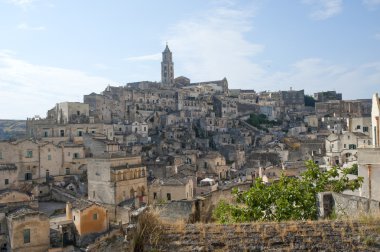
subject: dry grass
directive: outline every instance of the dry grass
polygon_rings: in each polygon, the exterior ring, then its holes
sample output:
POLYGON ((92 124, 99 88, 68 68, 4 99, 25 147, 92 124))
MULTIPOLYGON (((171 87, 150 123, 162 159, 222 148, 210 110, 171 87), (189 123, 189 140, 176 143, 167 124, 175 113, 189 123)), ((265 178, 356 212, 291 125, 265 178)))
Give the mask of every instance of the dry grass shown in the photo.
POLYGON ((132 241, 133 243, 133 248, 135 252, 139 252, 144 250, 144 243, 148 242, 151 246, 157 246, 161 238, 164 231, 163 228, 162 222, 159 217, 159 211, 154 209, 150 209, 139 215, 135 234, 132 241))

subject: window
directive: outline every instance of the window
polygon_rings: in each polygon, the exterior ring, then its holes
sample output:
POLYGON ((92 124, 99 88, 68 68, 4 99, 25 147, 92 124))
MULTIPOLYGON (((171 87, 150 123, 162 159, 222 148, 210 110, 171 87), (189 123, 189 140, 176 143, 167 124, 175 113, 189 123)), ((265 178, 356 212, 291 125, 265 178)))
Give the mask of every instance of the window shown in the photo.
POLYGON ((93 216, 93 220, 97 220, 98 217, 96 212, 95 214, 94 212, 93 216))
POLYGON ((76 159, 79 158, 79 153, 74 153, 73 159, 74 158, 76 159))
POLYGON ((167 193, 167 200, 170 201, 171 201, 171 194, 169 193, 167 193))
POLYGON ((32 173, 25 173, 25 180, 32 180, 32 173))
POLYGON ((361 126, 359 125, 358 124, 356 128, 358 129, 361 129, 361 126))
POLYGON ((9 183, 9 179, 5 179, 5 185, 8 185, 9 183))
POLYGON ((52 155, 48 154, 48 160, 51 160, 51 156, 52 155))
POLYGON ((49 178, 50 175, 49 170, 46 170, 45 175, 46 178, 49 178))
POLYGON ((349 149, 356 149, 356 145, 354 144, 349 144, 349 149))
POLYGON ((157 199, 157 193, 155 191, 153 194, 153 198, 156 199, 157 199))
POLYGON ((0 159, 2 159, 2 152, 0 150, 0 159))
POLYGON ((70 154, 72 153, 68 152, 68 156, 72 155, 70 154))
POLYGON ((44 137, 48 137, 48 132, 46 130, 44 133, 44 137))
POLYGON ((64 130, 60 130, 60 136, 63 137, 64 137, 64 130))
POLYGON ((66 168, 65 170, 65 174, 68 175, 70 175, 70 168, 66 168))
POLYGON ((368 132, 369 128, 368 130, 368 127, 363 127, 363 132, 368 132))
POLYGON ((344 144, 344 148, 346 148, 346 144, 344 144))
POLYGON ((30 243, 30 229, 24 229, 23 233, 24 243, 24 244, 29 243, 30 243))
POLYGON ((33 156, 33 151, 31 150, 27 150, 26 153, 26 157, 28 158, 32 158, 33 156))
POLYGON ((78 131, 78 136, 82 136, 82 131, 78 131))

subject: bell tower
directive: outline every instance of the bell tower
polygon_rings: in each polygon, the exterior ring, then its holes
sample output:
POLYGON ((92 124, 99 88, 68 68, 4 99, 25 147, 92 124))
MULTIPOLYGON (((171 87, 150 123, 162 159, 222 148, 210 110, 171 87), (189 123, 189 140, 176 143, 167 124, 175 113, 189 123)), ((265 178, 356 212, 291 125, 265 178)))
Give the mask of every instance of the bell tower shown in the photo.
POLYGON ((169 48, 167 44, 166 45, 165 49, 162 53, 161 72, 161 81, 163 86, 168 86, 170 87, 174 85, 174 64, 172 60, 172 53, 169 48))

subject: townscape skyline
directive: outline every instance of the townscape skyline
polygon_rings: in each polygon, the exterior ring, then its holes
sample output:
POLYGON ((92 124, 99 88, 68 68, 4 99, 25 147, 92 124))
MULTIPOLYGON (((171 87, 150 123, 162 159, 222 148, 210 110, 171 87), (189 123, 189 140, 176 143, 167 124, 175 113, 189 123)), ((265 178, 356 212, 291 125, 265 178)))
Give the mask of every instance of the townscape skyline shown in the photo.
POLYGON ((257 91, 296 90, 304 89, 307 95, 320 91, 335 90, 343 94, 343 99, 370 99, 380 84, 380 29, 377 25, 380 21, 380 0, 368 0, 347 2, 340 0, 266 1, 193 1, 189 3, 178 3, 174 1, 141 1, 137 3, 130 1, 116 1, 112 5, 104 3, 40 0, 1 0, 0 7, 3 34, 7 34, 0 42, 0 119, 23 119, 37 115, 45 118, 45 112, 58 102, 69 101, 83 101, 83 95, 104 90, 107 85, 120 86, 130 82, 147 80, 160 82, 160 68, 161 54, 167 41, 173 54, 175 77, 184 75, 193 82, 217 80, 227 77, 230 89, 253 89, 257 91))

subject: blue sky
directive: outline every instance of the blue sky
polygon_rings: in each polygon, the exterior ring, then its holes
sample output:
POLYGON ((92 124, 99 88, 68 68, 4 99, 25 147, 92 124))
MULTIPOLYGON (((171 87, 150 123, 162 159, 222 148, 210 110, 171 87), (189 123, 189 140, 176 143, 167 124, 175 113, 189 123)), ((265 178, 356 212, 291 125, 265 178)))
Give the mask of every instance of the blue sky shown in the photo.
POLYGON ((141 0, 137 1, 121 0, 106 1, 92 0, 0 0, 0 119, 23 119, 37 115, 44 117, 47 111, 58 102, 69 101, 82 101, 83 95, 104 90, 108 84, 120 86, 128 82, 147 80, 159 82, 161 53, 167 40, 172 51, 175 65, 175 76, 186 76, 195 82, 228 78, 230 88, 253 89, 257 91, 271 90, 304 89, 308 95, 318 91, 335 90, 343 93, 343 99, 370 98, 374 92, 380 91, 380 0, 255 0, 245 1, 223 0, 215 1, 195 0, 189 1, 167 0, 141 0))

